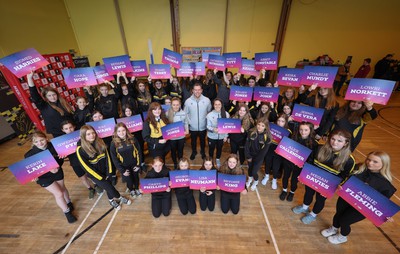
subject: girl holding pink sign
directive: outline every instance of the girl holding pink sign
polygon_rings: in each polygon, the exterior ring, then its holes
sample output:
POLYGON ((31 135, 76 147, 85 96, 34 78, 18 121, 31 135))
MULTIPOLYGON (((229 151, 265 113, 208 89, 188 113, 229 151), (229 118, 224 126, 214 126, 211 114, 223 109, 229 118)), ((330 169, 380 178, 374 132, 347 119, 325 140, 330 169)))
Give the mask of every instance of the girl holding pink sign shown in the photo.
MULTIPOLYGON (((340 130, 336 130, 329 135, 328 140, 324 145, 319 148, 314 160, 314 165, 330 173, 340 177, 345 181, 353 171, 355 164, 355 160, 351 153, 350 146, 351 134, 346 131, 340 130)), ((305 186, 305 192, 303 202, 303 204, 295 207, 291 210, 296 214, 307 213, 301 220, 304 224, 309 224, 316 220, 317 215, 323 210, 325 203, 326 197, 323 196, 310 187, 305 186), (309 207, 313 200, 314 194, 316 197, 316 201, 311 212, 309 212, 309 207)))
POLYGON ((40 131, 38 131, 33 134, 32 139, 33 146, 23 157, 27 158, 48 149, 61 167, 54 169, 42 175, 35 179, 36 183, 54 195, 57 205, 61 208, 70 224, 78 220, 72 213, 74 209, 73 205, 70 198, 69 193, 64 183, 64 174, 61 166, 65 160, 59 158, 52 144, 48 142, 47 135, 40 131))
MULTIPOLYGON (((390 167, 390 157, 386 152, 380 151, 376 151, 368 154, 368 155, 364 163, 358 165, 358 169, 355 171, 354 175, 368 185, 376 190, 380 193, 389 198, 395 193, 396 189, 391 183, 392 179, 390 167)), ((347 237, 351 231, 351 225, 365 219, 365 216, 363 215, 356 209, 344 200, 343 198, 339 197, 336 206, 336 212, 333 218, 332 226, 321 231, 322 235, 327 238, 330 243, 335 244, 339 244, 347 242, 347 237)), ((393 218, 386 218, 387 220, 392 222, 393 218)))

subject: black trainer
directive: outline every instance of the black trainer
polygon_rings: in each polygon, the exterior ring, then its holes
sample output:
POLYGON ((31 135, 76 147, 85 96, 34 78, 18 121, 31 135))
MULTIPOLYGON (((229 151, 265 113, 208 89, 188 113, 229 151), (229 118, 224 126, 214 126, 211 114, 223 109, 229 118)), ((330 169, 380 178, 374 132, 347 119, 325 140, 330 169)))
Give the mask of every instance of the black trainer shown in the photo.
POLYGON ((292 200, 293 202, 294 193, 290 192, 289 193, 287 197, 287 201, 291 202, 292 200))
POLYGON ((191 157, 190 155, 190 160, 194 160, 197 154, 196 152, 192 152, 191 157))
POLYGON ((67 203, 67 205, 71 212, 74 210, 74 206, 73 206, 72 202, 68 202, 70 203, 67 203))
POLYGON ((65 215, 67 219, 67 220, 69 223, 73 223, 77 221, 77 218, 73 215, 71 211, 67 211, 69 212, 65 213, 65 215))
POLYGON ((282 201, 285 200, 286 196, 287 196, 287 192, 286 191, 282 191, 279 197, 281 201, 282 199, 282 201))

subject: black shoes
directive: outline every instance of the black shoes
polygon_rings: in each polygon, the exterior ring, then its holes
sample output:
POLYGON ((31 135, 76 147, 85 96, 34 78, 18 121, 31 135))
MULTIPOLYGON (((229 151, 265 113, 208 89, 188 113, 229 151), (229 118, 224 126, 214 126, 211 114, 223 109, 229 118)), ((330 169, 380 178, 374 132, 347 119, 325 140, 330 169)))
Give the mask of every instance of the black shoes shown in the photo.
POLYGON ((286 191, 282 191, 279 197, 279 199, 283 201, 283 199, 284 201, 287 195, 287 192, 286 191))
POLYGON ((290 202, 293 201, 294 193, 290 192, 289 193, 286 199, 288 199, 286 200, 290 202))
POLYGON ((196 152, 192 152, 191 157, 190 155, 190 160, 194 160, 197 154, 196 152))
POLYGON ((66 213, 64 213, 67 219, 68 223, 71 223, 69 224, 76 222, 77 220, 77 218, 73 215, 71 210, 66 213))

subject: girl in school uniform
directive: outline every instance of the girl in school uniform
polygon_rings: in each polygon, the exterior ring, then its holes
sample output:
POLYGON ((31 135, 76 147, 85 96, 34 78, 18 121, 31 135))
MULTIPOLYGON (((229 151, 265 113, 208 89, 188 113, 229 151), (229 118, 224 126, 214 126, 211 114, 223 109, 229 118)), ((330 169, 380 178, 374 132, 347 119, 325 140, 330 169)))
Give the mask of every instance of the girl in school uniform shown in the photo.
POLYGON ((219 79, 217 75, 217 69, 214 69, 213 81, 217 84, 218 91, 217 94, 217 98, 219 98, 223 101, 224 108, 229 108, 230 104, 229 98, 230 90, 230 85, 232 85, 232 79, 233 75, 232 72, 228 71, 227 73, 223 72, 222 71, 223 77, 224 78, 220 79, 219 79))
POLYGON ((252 128, 254 127, 254 121, 250 114, 250 112, 248 106, 244 103, 239 103, 238 108, 238 110, 232 118, 240 119, 242 127, 241 128, 241 133, 233 133, 229 134, 229 137, 228 142, 230 143, 231 149, 231 154, 235 154, 239 153, 240 163, 242 166, 245 161, 245 154, 244 149, 245 151, 245 145, 248 131, 252 128))
POLYGON ((80 130, 80 140, 77 145, 76 153, 81 166, 86 172, 89 178, 97 185, 105 190, 111 206, 118 210, 121 210, 120 203, 130 205, 132 201, 120 195, 111 182, 112 171, 111 160, 109 153, 105 144, 101 138, 99 138, 95 130, 89 125, 84 125, 80 130))
POLYGON ((63 97, 60 96, 56 89, 49 86, 42 88, 41 96, 35 86, 33 78, 34 73, 33 71, 27 75, 27 79, 31 98, 40 112, 43 118, 45 125, 47 133, 52 134, 55 138, 64 134, 60 128, 60 124, 65 120, 73 120, 73 110, 72 108, 63 97))
MULTIPOLYGON (((193 190, 188 187, 183 187, 181 188, 176 188, 175 191, 179 208, 182 214, 185 215, 189 212, 192 214, 196 214, 196 203, 193 194, 193 190)), ((190 169, 189 160, 184 157, 179 160, 178 166, 178 170, 188 170, 190 169)))
MULTIPOLYGON (((389 198, 396 192, 396 188, 392 184, 392 179, 390 161, 390 157, 386 152, 380 151, 376 151, 369 153, 364 163, 359 164, 357 169, 354 174, 354 177, 356 177, 388 198, 389 198)), ((351 231, 351 225, 365 219, 365 216, 339 196, 336 206, 336 212, 333 218, 332 226, 321 231, 322 235, 327 238, 330 243, 335 244, 339 244, 347 242, 347 237, 351 231)), ((392 218, 389 217, 385 219, 390 222, 394 222, 392 218)))
POLYGON ((168 80, 167 81, 167 85, 166 89, 168 94, 171 98, 178 97, 176 98, 182 99, 182 88, 177 77, 172 77, 168 80))
POLYGON ((152 80, 150 77, 148 77, 150 92, 152 96, 152 102, 157 102, 160 104, 164 104, 164 101, 168 94, 161 80, 156 80, 153 85, 152 80))
POLYGON ((92 93, 89 87, 84 87, 86 98, 80 96, 76 97, 76 103, 77 107, 75 110, 73 117, 74 122, 76 126, 76 129, 79 129, 88 122, 92 121, 91 120, 92 113, 94 108, 94 99, 92 95, 92 93))
MULTIPOLYGON (((201 188, 199 192, 199 199, 200 207, 202 211, 206 211, 208 207, 209 212, 210 211, 214 211, 215 205, 215 190, 206 190, 205 188, 201 188)), ((206 157, 203 162, 203 164, 200 170, 216 170, 216 168, 213 164, 213 161, 211 157, 207 156, 206 157)))
MULTIPOLYGON (((181 101, 178 97, 174 97, 171 102, 171 106, 167 113, 167 116, 170 123, 182 121, 180 122, 184 122, 185 134, 189 134, 189 122, 187 114, 181 107, 181 101)), ((170 142, 171 150, 171 157, 173 161, 174 165, 174 169, 177 169, 178 160, 180 160, 183 156, 183 151, 185 143, 185 137, 181 137, 181 138, 172 139, 168 142, 170 142)))
MULTIPOLYGON (((162 192, 156 192, 151 194, 152 198, 151 205, 152 213, 155 218, 160 217, 162 213, 165 216, 169 216, 171 209, 171 190, 169 187, 166 191, 162 192)), ((152 165, 152 170, 148 171, 145 178, 147 179, 158 178, 169 177, 169 169, 165 166, 164 162, 161 157, 154 157, 152 165)))
POLYGON ((264 117, 257 120, 257 124, 254 128, 249 131, 246 142, 245 147, 245 155, 247 159, 248 163, 248 180, 246 184, 247 189, 251 184, 251 190, 254 191, 256 190, 258 183, 258 172, 262 164, 270 146, 271 140, 272 140, 271 135, 269 128, 269 123, 268 119, 264 117))
MULTIPOLYGON (((354 157, 351 154, 350 146, 351 134, 346 131, 340 130, 336 130, 329 135, 328 140, 323 146, 319 147, 314 160, 314 165, 326 171, 339 177, 344 181, 347 179, 354 169, 355 163, 354 157)), ((303 202, 303 204, 295 207, 291 210, 296 214, 307 213, 301 220, 304 224, 309 224, 316 220, 317 215, 323 210, 326 198, 308 186, 305 186, 305 192, 303 202), (309 207, 313 200, 314 195, 316 196, 316 200, 311 212, 309 212, 309 207)))
MULTIPOLYGON (((233 214, 238 214, 238 213, 240 209, 240 198, 241 194, 247 194, 247 190, 246 187, 243 191, 238 193, 228 192, 222 190, 220 191, 221 195, 221 209, 224 214, 228 213, 230 209, 231 210, 233 214)), ((239 160, 238 156, 234 154, 230 154, 227 159, 220 168, 219 171, 220 173, 234 175, 244 175, 244 172, 241 168, 239 164, 239 160)))
POLYGON ((149 92, 148 88, 144 82, 141 81, 137 82, 132 76, 132 81, 136 88, 137 94, 136 92, 136 97, 135 97, 137 105, 137 113, 143 114, 143 112, 147 112, 152 99, 151 93, 149 92))
POLYGON ((209 148, 209 156, 213 158, 215 148, 216 150, 216 164, 219 168, 221 164, 220 161, 222 150, 223 145, 227 140, 229 134, 218 134, 218 119, 223 118, 229 118, 229 113, 226 112, 223 105, 223 101, 218 98, 213 101, 213 110, 207 114, 206 118, 207 120, 207 133, 209 148))
POLYGON ((103 83, 99 85, 99 88, 100 94, 95 100, 95 104, 94 102, 95 108, 96 110, 100 111, 105 119, 111 118, 115 118, 116 120, 119 116, 118 109, 118 100, 115 94, 109 94, 110 86, 111 82, 106 82, 108 83, 103 83))
POLYGON ((73 205, 70 198, 69 193, 64 183, 64 175, 63 171, 61 167, 64 161, 63 159, 60 159, 52 144, 48 140, 46 134, 40 131, 36 131, 32 137, 32 147, 23 157, 27 158, 46 150, 49 150, 59 165, 59 167, 52 170, 40 176, 34 180, 38 184, 54 195, 57 204, 61 209, 64 213, 69 223, 74 223, 78 219, 71 213, 74 209, 73 205))
MULTIPOLYGON (((283 189, 279 197, 282 201, 286 199, 290 202, 293 200, 294 194, 297 189, 298 177, 301 172, 301 168, 292 163, 285 159, 283 159, 283 168, 284 168, 283 172, 282 185, 283 189), (288 187, 289 177, 291 184, 290 192, 288 194, 288 187)), ((315 139, 314 125, 308 122, 303 122, 299 124, 298 128, 292 137, 293 140, 302 145, 308 148, 312 151, 310 155, 307 160, 307 163, 312 164, 314 161, 314 157, 316 153, 318 148, 318 144, 315 139)))
MULTIPOLYGON (((144 157, 144 142, 142 134, 142 130, 132 133, 137 141, 138 141, 140 148, 140 153, 143 159, 144 157)), ((136 113, 133 108, 129 105, 122 105, 122 117, 130 117, 134 115, 136 115, 136 113)), ((142 163, 142 168, 144 165, 144 161, 142 160, 141 159, 142 163)))
POLYGON ((130 133, 128 129, 124 123, 117 123, 114 129, 113 138, 110 149, 111 151, 111 157, 113 162, 115 166, 120 172, 123 179, 126 183, 128 189, 132 198, 141 197, 141 193, 139 190, 139 173, 141 165, 143 159, 140 146, 138 142, 134 136, 130 133))
POLYGON ((293 104, 297 102, 296 92, 294 88, 290 87, 289 87, 284 90, 283 94, 278 96, 278 100, 277 109, 278 113, 283 113, 283 106, 286 104, 293 104))
POLYGON ((117 78, 116 81, 117 85, 113 87, 114 92, 117 99, 120 103, 121 106, 125 105, 129 105, 135 111, 137 111, 137 106, 136 101, 134 97, 135 90, 133 84, 129 82, 127 78, 125 73, 121 71, 117 74, 117 78), (125 81, 121 83, 121 78, 125 81))
POLYGON ((168 119, 162 109, 160 103, 156 102, 151 103, 149 108, 147 117, 144 122, 143 125, 142 135, 145 142, 147 142, 149 152, 150 156, 154 158, 156 157, 160 157, 164 160, 166 155, 169 151, 170 147, 169 148, 169 143, 167 140, 163 139, 162 135, 161 128, 165 126, 169 123, 168 119))

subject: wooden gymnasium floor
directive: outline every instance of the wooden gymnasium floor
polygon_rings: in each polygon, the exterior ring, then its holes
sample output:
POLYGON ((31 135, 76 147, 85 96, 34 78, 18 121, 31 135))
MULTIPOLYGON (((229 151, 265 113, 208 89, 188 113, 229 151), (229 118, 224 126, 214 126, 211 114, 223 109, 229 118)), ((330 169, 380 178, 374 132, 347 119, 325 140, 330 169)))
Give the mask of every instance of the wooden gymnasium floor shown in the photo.
MULTIPOLYGON (((332 245, 320 235, 320 231, 330 225, 334 212, 337 197, 327 201, 325 209, 318 217, 317 221, 310 225, 301 224, 300 217, 291 211, 292 207, 302 202, 304 186, 300 185, 293 202, 281 201, 277 198, 281 190, 272 190, 270 185, 265 186, 259 185, 258 191, 249 193, 241 198, 241 208, 239 215, 221 213, 218 198, 214 212, 202 212, 199 208, 195 215, 181 215, 174 195, 171 216, 154 219, 150 209, 150 195, 145 195, 140 199, 136 199, 131 206, 124 206, 120 212, 112 211, 105 195, 97 196, 92 200, 87 199, 88 191, 83 187, 66 161, 64 169, 66 173, 66 182, 76 209, 78 220, 75 224, 68 224, 64 216, 56 204, 51 194, 33 182, 23 186, 18 183, 8 169, 0 171, 0 253, 59 253, 76 233, 78 238, 66 248, 66 253, 248 253, 400 253, 400 216, 396 214, 394 223, 387 223, 378 229, 367 219, 355 225, 347 243, 337 246, 332 245)), ((366 154, 372 150, 383 149, 391 155, 392 161, 393 185, 400 190, 400 173, 398 165, 400 164, 400 127, 399 120, 400 92, 393 94, 390 104, 384 107, 378 106, 381 116, 366 127, 362 143, 354 154, 358 162, 364 160, 366 154)), ((18 140, 14 139, 0 145, 0 166, 6 166, 23 158, 23 154, 29 149, 29 144, 18 146, 18 140)), ((199 168, 201 161, 199 154, 195 159, 193 168, 199 168)), ((400 205, 400 191, 391 199, 400 205)), ((117 187, 121 193, 125 191, 125 185, 119 181, 117 187)), ((191 155, 188 141, 185 150, 185 155, 191 155)), ((224 145, 225 158, 229 150, 229 145, 224 145)), ((195 192, 196 201, 199 193, 195 192)), ((167 163, 172 163, 168 157, 167 163)))

